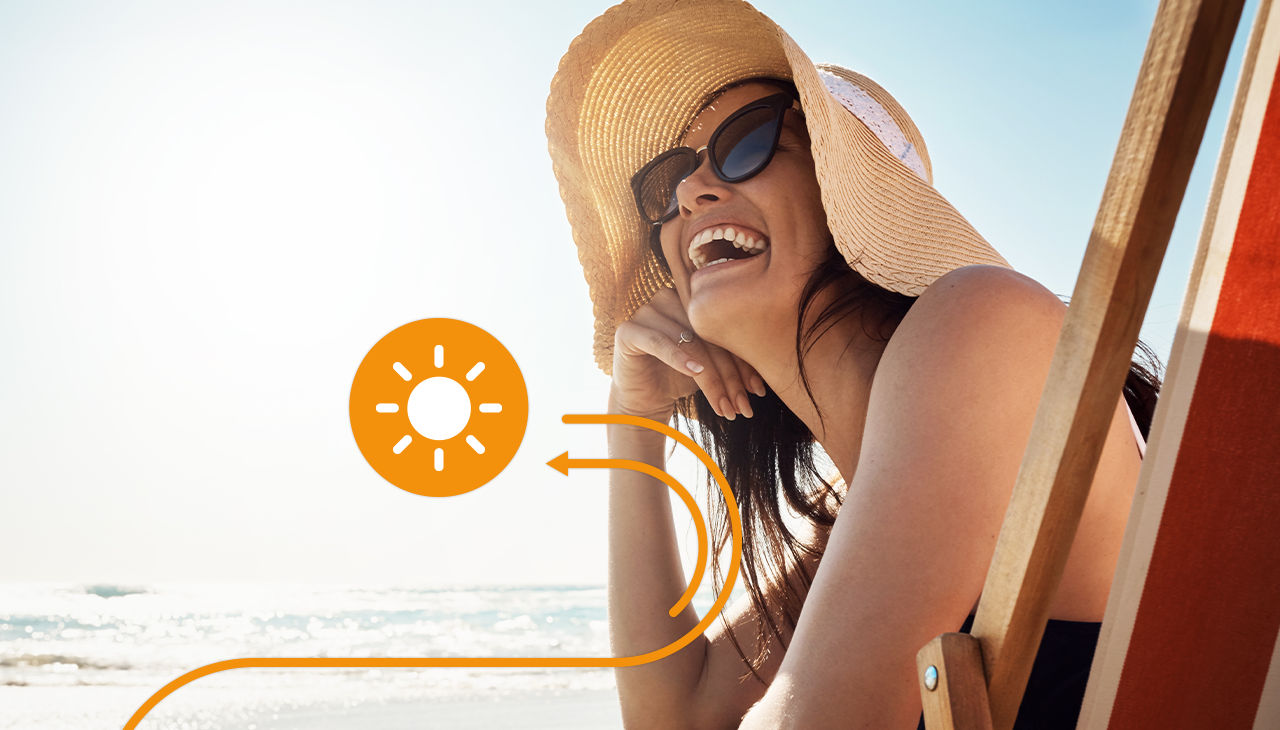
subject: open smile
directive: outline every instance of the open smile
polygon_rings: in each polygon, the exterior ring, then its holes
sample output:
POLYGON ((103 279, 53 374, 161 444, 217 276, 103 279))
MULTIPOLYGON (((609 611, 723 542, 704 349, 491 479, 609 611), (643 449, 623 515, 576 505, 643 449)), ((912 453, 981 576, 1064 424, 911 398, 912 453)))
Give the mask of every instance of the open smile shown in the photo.
POLYGON ((696 272, 706 268, 757 256, 769 248, 768 238, 762 233, 745 227, 725 224, 710 226, 693 235, 688 246, 688 254, 696 272))
POLYGON ((695 270, 690 277, 690 284, 715 274, 711 272, 736 271, 752 265, 764 257, 752 253, 745 256, 736 258, 725 257, 709 262, 695 270))

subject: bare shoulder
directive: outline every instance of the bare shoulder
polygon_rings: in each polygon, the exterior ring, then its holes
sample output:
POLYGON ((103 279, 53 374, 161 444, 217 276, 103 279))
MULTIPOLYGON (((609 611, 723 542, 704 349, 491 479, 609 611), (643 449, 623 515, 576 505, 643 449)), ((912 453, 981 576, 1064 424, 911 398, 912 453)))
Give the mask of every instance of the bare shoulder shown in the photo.
POLYGON ((954 381, 967 375, 963 363, 996 359, 1015 362, 1020 358, 1043 359, 1047 369, 1067 308, 1053 293, 1033 279, 1013 270, 994 266, 975 265, 957 269, 939 278, 921 294, 891 338, 877 371, 877 380, 907 377, 924 387, 942 387, 962 384, 954 381))
POLYGON ((1023 301, 1028 304, 1037 303, 1065 310, 1065 305, 1051 292, 1036 280, 1012 269, 990 265, 971 265, 956 269, 938 278, 920 297, 917 303, 935 307, 959 298, 985 300, 996 298, 1008 304, 1010 298, 1023 301))
POLYGON ((1013 476, 1024 450, 1067 308, 1054 294, 1033 279, 1012 270, 989 266, 970 266, 943 275, 920 296, 891 338, 881 359, 871 388, 861 458, 894 465, 894 481, 952 473, 964 464, 1013 476))

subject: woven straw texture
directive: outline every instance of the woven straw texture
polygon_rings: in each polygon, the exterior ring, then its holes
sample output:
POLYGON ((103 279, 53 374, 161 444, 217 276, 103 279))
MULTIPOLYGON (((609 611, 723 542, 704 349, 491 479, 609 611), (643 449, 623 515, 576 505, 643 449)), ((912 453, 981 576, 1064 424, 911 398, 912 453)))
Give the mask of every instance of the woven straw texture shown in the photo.
MULTIPOLYGON (((798 87, 811 139, 816 172, 831 234, 848 264, 874 284, 915 297, 942 274, 969 264, 1009 265, 939 193, 894 156, 866 126, 827 91, 816 68, 794 41, 768 18, 741 0, 635 0, 615 6, 590 23, 569 47, 551 84, 546 125, 549 151, 594 307, 596 365, 611 374, 615 328, 671 282, 647 246, 648 228, 636 213, 629 185, 630 176, 653 156, 680 143, 679 135, 712 93, 727 85, 757 76, 792 79, 798 87)), ((932 173, 922 136, 901 106, 872 80, 837 66, 821 67, 854 83, 882 105, 920 155, 931 179, 932 173)))

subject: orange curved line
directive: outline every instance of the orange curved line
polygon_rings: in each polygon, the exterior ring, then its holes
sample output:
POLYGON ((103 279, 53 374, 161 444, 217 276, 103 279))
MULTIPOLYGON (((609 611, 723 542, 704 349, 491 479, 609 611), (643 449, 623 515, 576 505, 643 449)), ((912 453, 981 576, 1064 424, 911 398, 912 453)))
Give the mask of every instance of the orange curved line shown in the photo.
MULTIPOLYGON (((722 611, 727 602, 738 573, 742 547, 742 527, 736 500, 722 472, 709 455, 688 437, 666 424, 640 417, 617 414, 565 414, 562 419, 565 424, 618 424, 638 426, 663 433, 689 449, 705 465, 720 488, 729 514, 732 539, 732 558, 722 590, 705 616, 684 635, 663 647, 643 654, 626 657, 435 657, 307 658, 288 657, 268 658, 238 658, 212 663, 190 671, 169 682, 151 696, 127 721, 122 730, 135 730, 143 718, 163 699, 186 684, 213 673, 242 668, 513 668, 596 668, 637 666, 662 659, 685 647, 704 632, 722 611)), ((671 485, 670 476, 650 465, 645 465, 657 473, 652 475, 671 485)), ((699 530, 700 555, 706 551, 705 530, 699 530)), ((688 494, 681 484, 678 490, 683 496, 688 494)))
MULTIPOLYGON (((636 426, 659 432, 679 443, 697 457, 717 483, 725 501, 729 517, 732 541, 731 548, 731 560, 725 582, 710 615, 721 611, 729 593, 737 578, 742 547, 742 528, 739 510, 731 488, 722 471, 709 454, 687 435, 665 423, 642 417, 619 414, 564 414, 561 419, 564 424, 611 424, 636 426)), ((707 541, 700 511, 690 494, 674 480, 668 482, 666 472, 658 470, 651 465, 643 464, 657 473, 644 472, 665 482, 680 495, 696 519, 699 543, 699 554, 692 579, 686 593, 669 612, 672 617, 676 616, 692 596, 704 575, 707 541)), ((610 460, 617 462, 644 464, 627 460, 610 460)))
MULTIPOLYGON (((566 424, 611 424, 636 426, 659 432, 685 447, 700 460, 719 486, 730 519, 731 543, 731 560, 724 584, 706 617, 695 626, 693 632, 667 646, 680 645, 669 652, 640 663, 660 659, 686 645, 703 632, 723 609, 738 575, 742 549, 742 526, 739 510, 733 492, 722 471, 709 454, 688 436, 665 423, 642 417, 619 414, 564 414, 561 419, 566 424)), ((665 482, 679 493, 698 520, 699 558, 695 568, 694 578, 685 594, 692 595, 704 572, 707 547, 707 540, 700 513, 686 489, 664 472, 642 462, 632 462, 646 466, 646 472, 665 482)), ((671 612, 672 617, 678 614, 682 602, 678 602, 671 612)))
POLYGON ((681 483, 668 473, 648 463, 633 460, 609 458, 596 459, 578 458, 568 458, 564 461, 568 468, 621 468, 643 473, 666 484, 681 497, 694 519, 694 524, 697 530, 698 552, 692 579, 683 594, 669 610, 669 616, 676 617, 690 603, 698 588, 705 573, 708 550, 707 532, 701 511, 692 495, 681 483))

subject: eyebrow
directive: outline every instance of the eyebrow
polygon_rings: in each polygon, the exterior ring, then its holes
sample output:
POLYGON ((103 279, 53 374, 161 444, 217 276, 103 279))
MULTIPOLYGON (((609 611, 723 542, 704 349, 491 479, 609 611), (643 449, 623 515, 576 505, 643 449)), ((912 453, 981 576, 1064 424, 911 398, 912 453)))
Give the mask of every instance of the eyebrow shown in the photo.
POLYGON ((795 134, 800 135, 809 140, 810 136, 802 109, 794 109, 793 107, 792 111, 796 111, 800 116, 798 118, 793 115, 784 115, 782 124, 782 128, 795 134))
MULTIPOLYGON (((718 97, 711 102, 704 105, 695 117, 691 119, 680 132, 673 143, 677 146, 686 145, 689 134, 694 130, 694 124, 696 117, 706 110, 715 110, 715 104, 719 102, 718 97)), ((790 116, 784 115, 783 120, 783 127, 787 128, 794 125, 795 123, 790 116)), ((800 115, 801 120, 805 119, 804 109, 795 107, 793 101, 793 105, 790 109, 796 112, 800 115)), ((802 131, 807 139, 809 135, 806 124, 800 123, 798 129, 802 131)), ((796 128, 791 130, 795 132, 796 128)))

